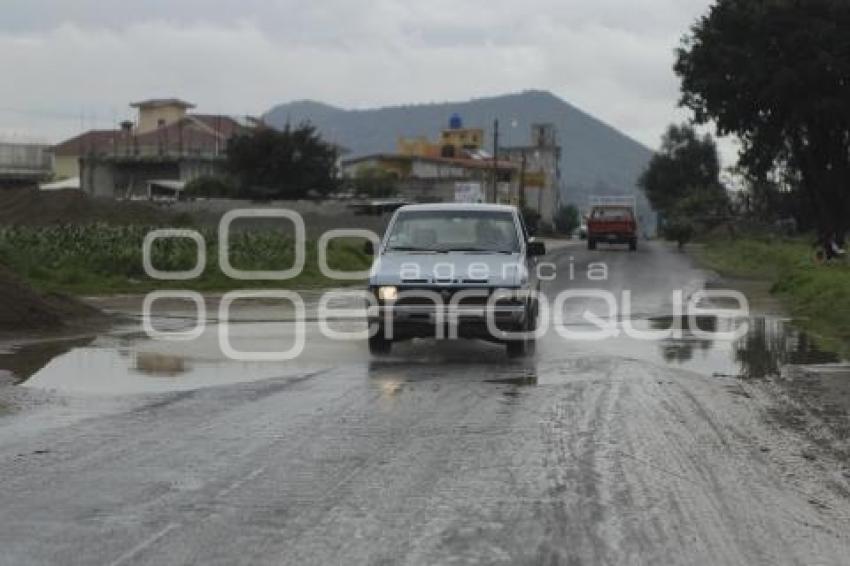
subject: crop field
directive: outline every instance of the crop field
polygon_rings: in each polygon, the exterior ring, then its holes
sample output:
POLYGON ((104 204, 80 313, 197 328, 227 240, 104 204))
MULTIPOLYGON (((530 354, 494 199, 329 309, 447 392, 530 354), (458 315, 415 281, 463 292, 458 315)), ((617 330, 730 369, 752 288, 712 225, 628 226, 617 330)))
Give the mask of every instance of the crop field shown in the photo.
MULTIPOLYGON (((0 261, 38 289, 83 294, 142 292, 157 288, 188 288, 202 290, 222 290, 247 287, 304 288, 334 284, 319 272, 315 242, 307 242, 305 267, 300 275, 288 281, 243 281, 230 279, 219 269, 217 232, 213 229, 200 229, 206 244, 207 264, 201 276, 190 281, 158 281, 147 277, 143 264, 143 240, 152 228, 129 225, 91 224, 79 225, 35 227, 29 226, 0 226, 0 261)), ((232 232, 229 245, 230 262, 236 268, 246 270, 285 270, 293 264, 295 251, 293 239, 273 230, 232 232)), ((197 244, 189 238, 156 239, 151 249, 151 260, 154 267, 161 271, 189 270, 196 265, 197 244)), ((352 271, 368 269, 371 259, 362 252, 362 241, 340 239, 331 241, 328 248, 328 265, 334 269, 352 271)))

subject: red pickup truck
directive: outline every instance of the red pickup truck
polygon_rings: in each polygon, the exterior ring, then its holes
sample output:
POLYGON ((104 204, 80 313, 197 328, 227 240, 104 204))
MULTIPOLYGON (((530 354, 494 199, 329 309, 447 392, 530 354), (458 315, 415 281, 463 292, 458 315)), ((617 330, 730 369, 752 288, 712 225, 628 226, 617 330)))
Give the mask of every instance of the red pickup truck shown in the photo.
POLYGON ((595 250, 598 243, 623 244, 628 244, 631 251, 637 251, 638 233, 637 222, 633 206, 617 205, 596 205, 592 209, 587 222, 587 233, 588 249, 595 250))

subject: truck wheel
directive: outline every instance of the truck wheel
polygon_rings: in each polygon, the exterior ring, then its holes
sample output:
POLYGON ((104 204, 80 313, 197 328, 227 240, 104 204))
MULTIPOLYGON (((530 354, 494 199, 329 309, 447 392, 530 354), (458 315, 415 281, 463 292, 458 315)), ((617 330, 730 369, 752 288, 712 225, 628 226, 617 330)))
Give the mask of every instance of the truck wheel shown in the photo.
POLYGON ((370 336, 368 340, 369 354, 377 356, 387 355, 391 352, 392 346, 392 341, 385 339, 383 328, 379 328, 378 332, 374 336, 370 336))
MULTIPOLYGON (((535 354, 536 348, 536 340, 534 335, 524 339, 507 341, 506 346, 506 351, 509 358, 519 358, 535 354)), ((535 312, 530 307, 527 313, 526 323, 523 330, 526 332, 534 332, 537 328, 537 317, 535 312)))
POLYGON ((629 244, 629 247, 630 251, 637 251, 638 244, 637 239, 632 239, 629 244))
POLYGON ((595 250, 597 245, 595 240, 592 239, 588 239, 588 250, 595 250))

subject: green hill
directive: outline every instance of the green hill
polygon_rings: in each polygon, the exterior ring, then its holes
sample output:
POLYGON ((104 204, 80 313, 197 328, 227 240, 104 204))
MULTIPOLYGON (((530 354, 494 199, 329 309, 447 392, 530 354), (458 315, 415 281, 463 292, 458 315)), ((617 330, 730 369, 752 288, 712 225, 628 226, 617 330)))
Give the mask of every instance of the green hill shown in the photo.
POLYGON ((297 101, 276 106, 264 115, 267 122, 276 127, 308 121, 316 125, 326 138, 350 149, 353 156, 377 152, 393 151, 397 137, 423 135, 435 138, 453 113, 460 114, 466 126, 484 127, 491 141, 493 118, 500 119, 501 145, 519 145, 529 143, 529 124, 537 122, 550 122, 555 124, 563 151, 562 164, 562 200, 584 207, 590 194, 633 194, 639 197, 641 212, 647 219, 651 216, 648 205, 636 185, 637 179, 646 166, 652 154, 651 150, 617 130, 551 94, 543 91, 527 91, 522 93, 474 99, 468 101, 409 105, 363 110, 347 110, 312 101, 297 101))

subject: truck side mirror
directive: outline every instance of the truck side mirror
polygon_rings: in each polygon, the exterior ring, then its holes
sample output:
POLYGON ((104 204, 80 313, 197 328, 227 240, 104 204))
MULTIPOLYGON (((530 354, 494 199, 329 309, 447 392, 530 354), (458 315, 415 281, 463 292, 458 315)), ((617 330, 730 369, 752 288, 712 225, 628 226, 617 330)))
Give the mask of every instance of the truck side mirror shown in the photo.
POLYGON ((373 256, 374 256, 375 252, 374 246, 372 241, 371 240, 367 240, 364 244, 363 251, 366 255, 373 256))

